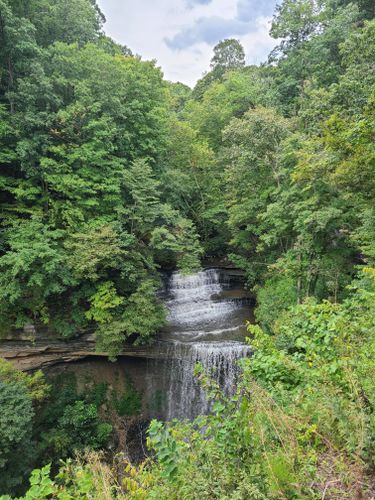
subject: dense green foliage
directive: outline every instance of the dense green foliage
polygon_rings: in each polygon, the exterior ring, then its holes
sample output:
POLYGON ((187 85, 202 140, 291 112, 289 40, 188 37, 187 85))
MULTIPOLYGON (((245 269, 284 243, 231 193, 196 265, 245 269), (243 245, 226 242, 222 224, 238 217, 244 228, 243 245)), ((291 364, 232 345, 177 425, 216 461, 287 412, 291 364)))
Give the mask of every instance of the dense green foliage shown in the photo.
POLYGON ((70 337, 90 328, 98 329, 99 346, 113 353, 119 350, 124 339, 134 334, 145 340, 163 324, 165 312, 154 296, 158 281, 157 271, 159 265, 177 266, 184 270, 198 268, 201 250, 193 223, 176 207, 168 203, 160 185, 161 167, 167 155, 169 121, 174 115, 172 95, 154 63, 142 61, 104 38, 100 30, 102 17, 95 3, 88 0, 77 2, 20 2, 16 6, 4 0, 0 5, 1 37, 0 112, 2 234, 1 239, 0 327, 5 332, 32 323, 39 327, 45 325, 57 335, 70 337), (65 9, 67 24, 61 25, 61 9, 65 9))
POLYGON ((57 472, 59 460, 85 453, 87 449, 92 450, 107 450, 116 446, 119 438, 114 424, 120 419, 126 426, 126 417, 130 419, 141 412, 142 396, 135 388, 131 378, 127 379, 124 390, 117 391, 104 383, 94 383, 89 380, 78 383, 76 376, 69 372, 49 377, 48 383, 40 370, 31 376, 15 369, 9 362, 0 359, 0 439, 2 444, 0 454, 0 493, 18 493, 24 491, 25 481, 33 468, 49 462, 53 473, 57 472))
POLYGON ((50 462, 55 463, 59 459, 68 457, 89 447, 93 449, 104 448, 109 442, 112 432, 112 426, 101 410, 102 405, 107 401, 106 386, 95 386, 78 391, 76 378, 70 374, 64 374, 51 379, 51 389, 49 397, 39 410, 34 422, 33 437, 37 444, 34 455, 34 463, 43 463, 50 462))
MULTIPOLYGON (((165 314, 157 296, 159 268, 189 271, 199 267, 200 257, 225 258, 245 270, 248 288, 257 296, 256 325, 249 326, 249 339, 255 354, 245 362, 237 397, 228 401, 203 373, 198 374, 215 401, 213 415, 198 418, 195 422, 151 423, 148 444, 155 454, 139 467, 128 464, 119 476, 93 454, 64 464, 54 480, 48 467, 34 471, 26 498, 210 498, 231 499, 370 498, 374 467, 375 241, 375 9, 373 0, 283 0, 275 11, 270 34, 280 41, 265 65, 245 66, 243 49, 235 39, 224 40, 215 47, 211 68, 193 89, 164 81, 160 70, 106 37, 102 31, 104 18, 94 1, 0 0, 0 328, 6 335, 26 325, 46 326, 51 334, 68 338, 94 329, 99 350, 115 358, 125 340, 146 341, 164 324, 165 314), (62 30, 61 15, 67 20, 62 30)), ((40 461, 46 463, 71 456, 76 449, 103 447, 110 434, 108 423, 100 421, 100 398, 79 397, 73 390, 61 391, 61 400, 35 418, 35 408, 46 392, 32 379, 0 366, 1 436, 0 468, 13 470, 0 477, 1 491, 12 492, 29 468, 14 460, 20 446, 27 447, 37 424, 44 428, 40 461)), ((131 393, 111 397, 117 413, 139 412, 139 400, 131 393)))
POLYGON ((0 440, 1 444, 0 455, 0 492, 14 491, 28 475, 33 464, 32 441, 32 434, 35 411, 46 398, 50 388, 45 382, 42 372, 38 371, 34 375, 29 376, 13 368, 11 364, 0 359, 0 440))

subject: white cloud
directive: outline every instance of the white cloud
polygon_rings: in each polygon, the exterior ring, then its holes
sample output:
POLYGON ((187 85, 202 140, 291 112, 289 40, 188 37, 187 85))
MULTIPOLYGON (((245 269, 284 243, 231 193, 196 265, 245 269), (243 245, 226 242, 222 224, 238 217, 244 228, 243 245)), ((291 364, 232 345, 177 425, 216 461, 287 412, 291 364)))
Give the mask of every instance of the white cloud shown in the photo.
POLYGON ((256 0, 138 0, 134 2, 130 0, 99 0, 98 2, 107 19, 105 27, 106 33, 120 43, 128 45, 134 52, 139 54, 145 59, 156 59, 163 70, 166 78, 175 81, 181 81, 192 86, 204 71, 208 70, 213 47, 221 38, 236 37, 243 43, 249 63, 262 62, 275 43, 267 34, 268 27, 266 23, 267 19, 261 13, 267 13, 276 0, 256 0), (168 45, 164 40, 177 40, 180 33, 180 46, 178 51, 173 49, 173 43, 168 45), (191 39, 189 44, 183 43, 183 33, 188 33, 191 39), (249 6, 249 12, 247 16, 246 6, 249 6), (264 4, 261 9, 258 4, 264 4))
POLYGON ((276 44, 275 40, 269 36, 269 32, 271 24, 271 17, 262 17, 257 18, 256 25, 256 29, 252 32, 240 38, 240 40, 245 49, 246 55, 247 64, 259 64, 265 61, 268 55, 275 46, 276 44))

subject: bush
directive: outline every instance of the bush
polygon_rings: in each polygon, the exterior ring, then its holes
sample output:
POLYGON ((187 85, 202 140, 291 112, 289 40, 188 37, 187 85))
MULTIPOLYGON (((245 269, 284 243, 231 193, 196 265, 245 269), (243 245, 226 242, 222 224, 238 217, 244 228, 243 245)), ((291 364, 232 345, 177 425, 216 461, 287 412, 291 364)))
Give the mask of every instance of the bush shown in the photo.
POLYGON ((13 381, 9 382, 0 381, 0 450, 0 493, 7 493, 15 491, 15 487, 21 483, 24 477, 28 472, 27 467, 30 456, 32 427, 34 412, 32 406, 32 401, 30 395, 23 386, 13 381))
POLYGON ((112 403, 116 411, 119 416, 130 416, 139 414, 141 410, 142 404, 142 395, 137 391, 129 377, 126 381, 126 391, 120 395, 113 391, 112 396, 112 403))
POLYGON ((297 292, 294 279, 288 278, 281 278, 277 277, 267 280, 263 287, 259 288, 257 292, 257 306, 255 312, 256 318, 262 327, 268 332, 272 331, 273 323, 279 318, 281 314, 291 306, 297 304, 297 292))

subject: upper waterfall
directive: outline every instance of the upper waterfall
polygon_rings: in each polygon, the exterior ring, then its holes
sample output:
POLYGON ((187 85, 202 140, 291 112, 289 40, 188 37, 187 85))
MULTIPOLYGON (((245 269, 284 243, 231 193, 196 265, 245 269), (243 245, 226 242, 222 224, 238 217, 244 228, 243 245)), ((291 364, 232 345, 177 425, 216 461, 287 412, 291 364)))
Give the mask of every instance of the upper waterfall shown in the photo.
POLYGON ((243 286, 236 277, 232 277, 221 269, 209 269, 190 275, 182 275, 174 272, 169 278, 166 285, 167 293, 166 304, 168 311, 168 326, 167 331, 172 339, 182 341, 205 340, 228 340, 243 339, 245 331, 245 321, 250 319, 250 309, 245 307, 249 300, 243 297, 243 286))
POLYGON ((222 320, 238 308, 238 304, 233 300, 214 300, 229 283, 220 282, 220 274, 218 270, 211 269, 191 275, 185 276, 176 273, 172 275, 169 285, 169 292, 172 297, 167 303, 168 313, 168 319, 171 324, 189 326, 200 324, 202 325, 222 320))

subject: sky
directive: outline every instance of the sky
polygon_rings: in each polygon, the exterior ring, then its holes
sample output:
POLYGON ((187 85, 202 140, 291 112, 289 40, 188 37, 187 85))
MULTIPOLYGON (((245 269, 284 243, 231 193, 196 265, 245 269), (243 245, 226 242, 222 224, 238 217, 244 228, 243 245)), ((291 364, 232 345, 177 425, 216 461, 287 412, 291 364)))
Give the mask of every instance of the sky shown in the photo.
POLYGON ((99 5, 106 17, 105 32, 116 41, 127 46, 135 53, 141 55, 144 60, 156 59, 163 71, 166 79, 173 81, 180 81, 192 87, 207 69, 208 71, 213 48, 217 42, 225 38, 237 38, 244 46, 247 64, 256 64, 266 60, 268 54, 275 45, 275 41, 268 34, 271 20, 277 0, 98 0, 99 5))

